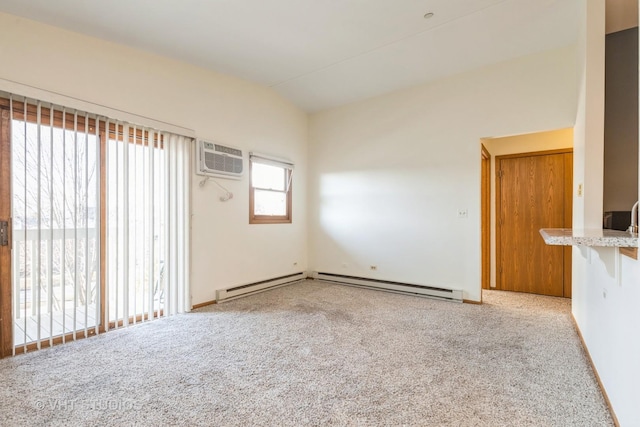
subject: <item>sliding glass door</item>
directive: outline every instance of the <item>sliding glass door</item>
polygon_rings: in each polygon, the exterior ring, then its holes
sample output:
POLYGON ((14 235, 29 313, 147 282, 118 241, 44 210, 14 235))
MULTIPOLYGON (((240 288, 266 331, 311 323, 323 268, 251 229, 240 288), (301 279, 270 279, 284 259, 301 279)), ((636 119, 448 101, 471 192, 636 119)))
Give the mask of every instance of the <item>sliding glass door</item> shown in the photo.
POLYGON ((44 343, 52 345, 54 339, 63 340, 97 333, 101 317, 99 256, 100 252, 100 138, 95 126, 95 121, 78 114, 43 106, 39 103, 30 104, 9 100, 9 135, 2 143, 9 154, 11 175, 9 192, 11 211, 11 288, 13 323, 13 347, 19 351, 26 351, 31 343, 39 348, 44 343))
POLYGON ((165 275, 167 212, 165 204, 167 175, 166 171, 167 157, 163 136, 159 133, 140 129, 130 126, 111 125, 107 146, 107 226, 110 231, 107 238, 107 274, 109 282, 107 305, 110 322, 109 327, 117 327, 161 316, 165 307, 165 275))
POLYGON ((189 252, 189 177, 192 140, 179 135, 142 128, 126 124, 115 124, 107 123, 108 135, 106 139, 106 196, 107 214, 106 269, 107 285, 106 311, 109 320, 104 326, 111 328, 187 311, 190 307, 188 262, 189 252))
POLYGON ((12 354, 13 344, 13 326, 12 305, 11 238, 11 159, 10 136, 10 113, 8 109, 0 108, 0 358, 12 354))
POLYGON ((0 98, 0 357, 96 334, 112 328, 190 310, 188 269, 189 245, 189 177, 192 140, 178 135, 152 130, 35 101, 29 102, 9 96, 0 98))

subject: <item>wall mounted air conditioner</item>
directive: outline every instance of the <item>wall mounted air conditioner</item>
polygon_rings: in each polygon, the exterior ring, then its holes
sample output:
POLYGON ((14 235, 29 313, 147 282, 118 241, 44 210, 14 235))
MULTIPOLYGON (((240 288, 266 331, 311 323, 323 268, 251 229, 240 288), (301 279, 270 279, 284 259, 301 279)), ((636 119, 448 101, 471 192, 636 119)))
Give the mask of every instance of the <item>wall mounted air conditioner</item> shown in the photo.
POLYGON ((244 171, 244 163, 243 154, 240 149, 202 140, 197 140, 196 173, 200 175, 231 179, 240 179, 244 171))

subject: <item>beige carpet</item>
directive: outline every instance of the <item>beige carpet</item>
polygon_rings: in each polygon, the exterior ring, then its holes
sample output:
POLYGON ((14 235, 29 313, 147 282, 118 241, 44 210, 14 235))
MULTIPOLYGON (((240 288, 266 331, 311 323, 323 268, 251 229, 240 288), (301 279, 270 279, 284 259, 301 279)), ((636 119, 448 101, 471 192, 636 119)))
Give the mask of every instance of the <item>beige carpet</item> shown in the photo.
POLYGON ((86 425, 341 426, 610 426, 612 422, 570 320, 570 302, 562 299, 510 293, 486 292, 483 306, 446 302, 315 282, 304 282, 166 319, 151 322, 61 346, 0 361, 0 426, 86 425))

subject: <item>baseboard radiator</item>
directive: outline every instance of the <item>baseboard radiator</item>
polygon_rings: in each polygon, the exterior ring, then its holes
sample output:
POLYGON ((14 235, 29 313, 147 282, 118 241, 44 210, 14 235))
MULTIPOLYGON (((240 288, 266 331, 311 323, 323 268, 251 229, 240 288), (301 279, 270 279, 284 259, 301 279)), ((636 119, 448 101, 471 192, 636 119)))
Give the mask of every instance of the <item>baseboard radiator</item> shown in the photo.
POLYGON ((454 290, 429 286, 412 284, 383 280, 351 276, 320 272, 313 272, 312 277, 316 280, 366 288, 385 291, 439 299, 456 302, 463 302, 463 294, 461 290, 454 290))
POLYGON ((226 289, 216 291, 216 300, 218 303, 250 295, 272 289, 277 287, 284 286, 299 282, 307 278, 307 272, 300 272, 288 275, 257 282, 241 285, 226 289))

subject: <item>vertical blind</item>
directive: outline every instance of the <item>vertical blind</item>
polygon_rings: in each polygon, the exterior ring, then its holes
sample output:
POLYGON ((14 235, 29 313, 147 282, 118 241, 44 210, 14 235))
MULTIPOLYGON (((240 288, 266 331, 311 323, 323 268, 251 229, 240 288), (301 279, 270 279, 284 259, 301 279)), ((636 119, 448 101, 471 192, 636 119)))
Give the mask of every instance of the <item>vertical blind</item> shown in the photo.
POLYGON ((44 340, 51 346, 55 337, 76 339, 78 331, 85 335, 98 329, 99 309, 99 284, 98 253, 100 245, 96 213, 100 210, 98 166, 99 156, 97 137, 89 130, 89 118, 87 114, 46 105, 38 101, 28 102, 18 97, 10 96, 3 106, 9 109, 10 140, 1 142, 11 146, 11 199, 13 224, 12 243, 12 305, 14 354, 18 346, 26 351, 29 344, 34 343, 39 348, 44 340))
POLYGON ((70 340, 134 323, 189 310, 189 211, 191 138, 148 128, 13 95, 0 95, 0 107, 9 110, 10 140, 11 151, 12 251, 12 304, 14 353, 58 341, 70 340))
POLYGON ((107 122, 111 131, 107 144, 107 254, 107 283, 108 327, 117 327, 161 316, 184 312, 190 309, 188 272, 189 242, 189 175, 191 139, 179 135, 142 128, 127 124, 107 122))

